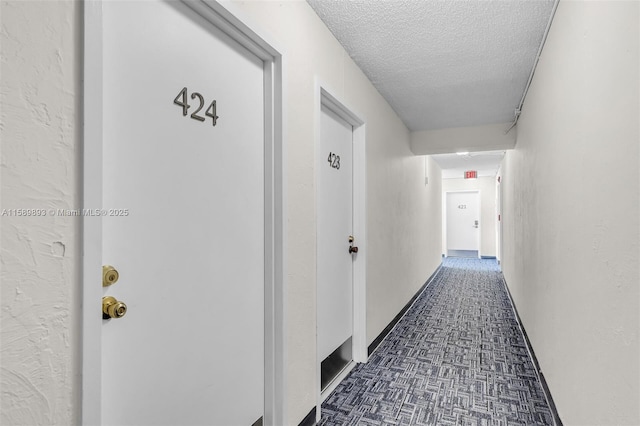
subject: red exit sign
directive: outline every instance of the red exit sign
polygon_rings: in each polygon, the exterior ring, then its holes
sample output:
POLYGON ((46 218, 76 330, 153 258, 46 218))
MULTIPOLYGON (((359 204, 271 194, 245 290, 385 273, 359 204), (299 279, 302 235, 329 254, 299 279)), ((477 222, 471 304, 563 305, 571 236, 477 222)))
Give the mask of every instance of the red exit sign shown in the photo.
POLYGON ((477 171, 473 170, 475 171, 465 171, 464 174, 464 178, 467 179, 473 179, 477 178, 477 171))

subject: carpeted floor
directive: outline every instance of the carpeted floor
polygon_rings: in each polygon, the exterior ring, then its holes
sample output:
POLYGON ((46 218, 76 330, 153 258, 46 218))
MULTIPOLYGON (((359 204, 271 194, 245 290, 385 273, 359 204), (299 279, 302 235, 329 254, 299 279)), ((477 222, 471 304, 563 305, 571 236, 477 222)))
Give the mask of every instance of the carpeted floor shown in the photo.
POLYGON ((439 272, 392 331, 371 356, 368 363, 358 365, 323 403, 321 425, 553 425, 553 418, 510 304, 496 260, 446 258, 439 272))

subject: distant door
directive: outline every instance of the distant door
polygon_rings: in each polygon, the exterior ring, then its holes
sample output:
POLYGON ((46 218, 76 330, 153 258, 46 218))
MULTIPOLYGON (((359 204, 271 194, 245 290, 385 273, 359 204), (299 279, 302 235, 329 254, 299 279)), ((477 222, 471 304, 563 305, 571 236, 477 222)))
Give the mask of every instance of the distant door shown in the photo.
POLYGON ((446 229, 447 253, 448 256, 456 256, 479 257, 479 192, 448 192, 446 198, 446 211, 447 225, 446 229))
POLYGON ((318 350, 319 360, 323 362, 321 380, 323 389, 352 358, 351 341, 353 330, 353 258, 355 254, 350 253, 350 238, 353 234, 352 154, 353 146, 353 127, 334 112, 323 105, 321 109, 321 139, 318 154, 319 179, 318 183, 317 252, 317 316, 318 350))
POLYGON ((125 316, 102 321, 102 424, 107 425, 199 425, 250 426, 264 414, 264 280, 265 275, 264 120, 265 112, 263 62, 182 3, 169 1, 121 2, 104 2, 104 172, 103 206, 114 212, 103 219, 103 262, 119 270, 119 281, 104 289, 104 294, 127 304, 125 316))

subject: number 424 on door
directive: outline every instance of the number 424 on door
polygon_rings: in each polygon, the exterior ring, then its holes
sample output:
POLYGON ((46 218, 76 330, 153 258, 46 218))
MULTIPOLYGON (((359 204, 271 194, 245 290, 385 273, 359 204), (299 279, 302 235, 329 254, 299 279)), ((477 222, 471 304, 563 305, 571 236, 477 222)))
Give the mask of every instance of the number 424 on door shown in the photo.
MULTIPOLYGON (((204 98, 199 92, 193 92, 191 95, 191 99, 198 99, 199 103, 198 108, 189 116, 193 119, 203 122, 206 120, 206 117, 212 117, 212 126, 216 126, 218 117, 216 111, 216 100, 213 101, 205 111, 205 118, 197 114, 204 108, 205 102, 204 98)), ((173 103, 182 107, 183 116, 187 116, 188 110, 191 106, 188 102, 188 90, 185 86, 179 93, 174 100, 173 103)))

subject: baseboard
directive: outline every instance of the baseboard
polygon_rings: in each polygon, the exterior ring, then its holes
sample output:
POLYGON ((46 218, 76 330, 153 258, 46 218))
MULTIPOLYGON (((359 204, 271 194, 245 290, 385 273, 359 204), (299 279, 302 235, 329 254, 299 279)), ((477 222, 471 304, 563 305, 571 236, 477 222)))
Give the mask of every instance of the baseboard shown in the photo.
POLYGON ((483 256, 485 255, 481 256, 481 259, 496 259, 496 256, 483 256))
POLYGON ((506 281, 503 276, 502 280, 510 301, 514 313, 520 329, 524 338, 529 353, 532 359, 536 373, 543 389, 545 397, 553 416, 555 426, 564 426, 561 420, 544 375, 542 372, 533 348, 523 325, 506 281))
POLYGON ((316 408, 315 405, 312 409, 299 424, 298 426, 314 426, 316 423, 316 408))
POLYGON ((442 267, 441 263, 434 272, 427 280, 423 286, 422 286, 402 309, 368 347, 368 355, 370 356, 391 331, 399 321, 403 317, 407 311, 413 304, 420 295, 432 281, 442 267))

